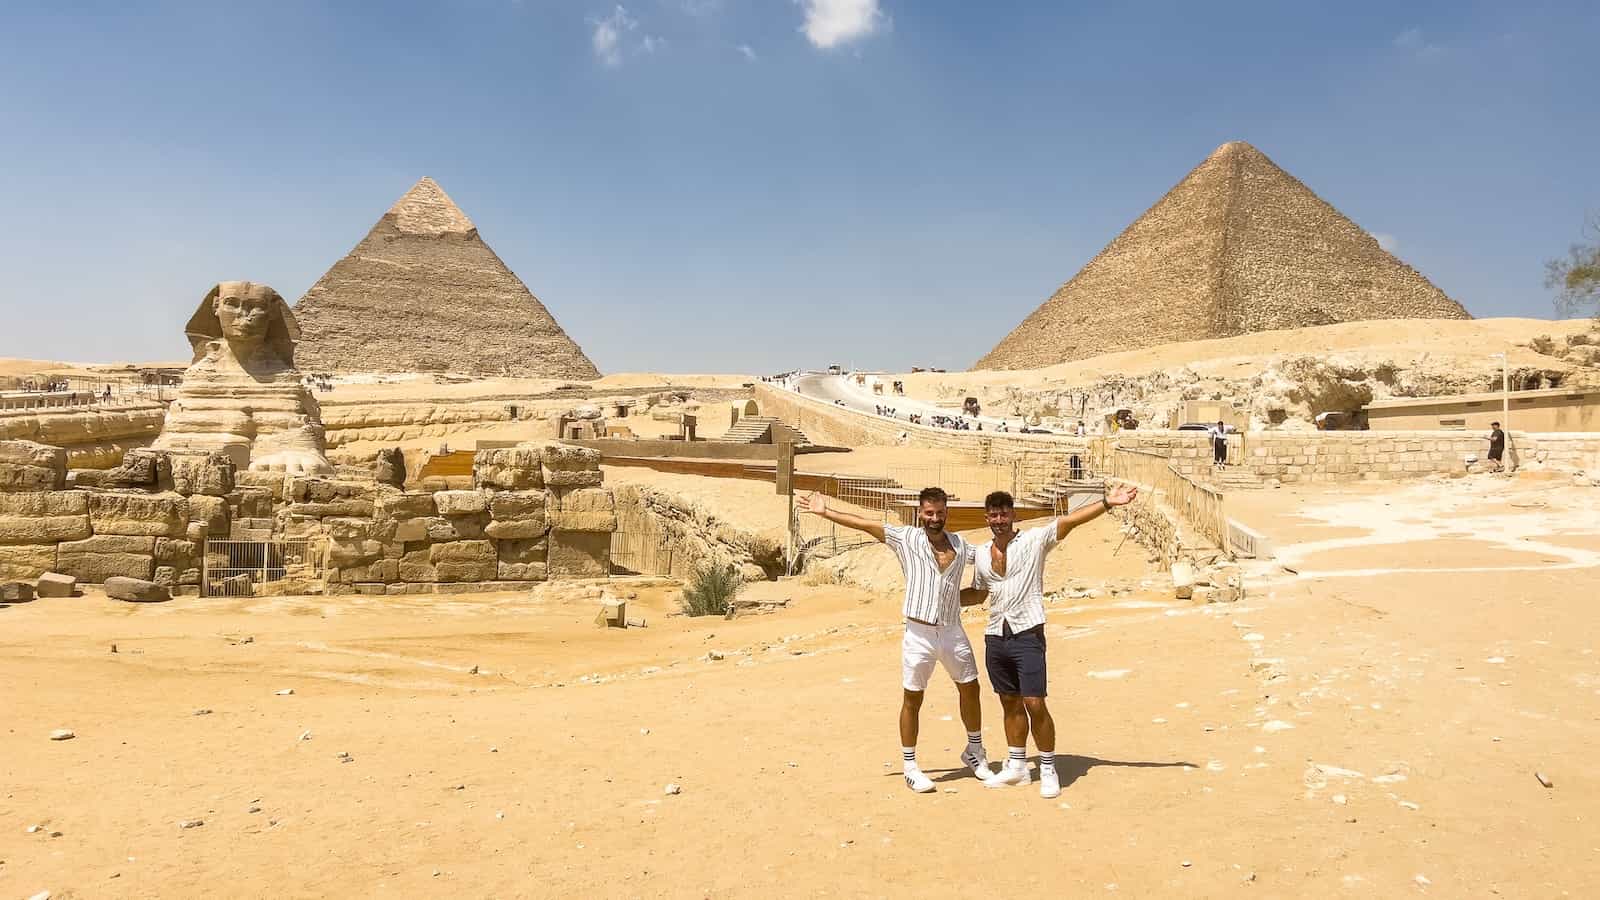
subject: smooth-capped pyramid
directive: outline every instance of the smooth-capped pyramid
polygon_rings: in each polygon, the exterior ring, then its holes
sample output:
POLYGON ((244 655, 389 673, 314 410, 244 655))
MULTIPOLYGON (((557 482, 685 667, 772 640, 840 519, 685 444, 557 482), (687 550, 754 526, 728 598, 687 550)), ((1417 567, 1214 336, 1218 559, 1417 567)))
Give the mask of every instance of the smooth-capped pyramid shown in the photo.
POLYGON ((1464 308, 1410 267, 1380 247, 1371 236, 1246 142, 1223 144, 1123 232, 974 366, 981 369, 1033 368, 1154 345, 1349 321, 1401 318, 1471 318, 1464 308))
POLYGON ((543 305, 480 237, 473 223, 431 178, 423 178, 397 201, 347 256, 335 263, 297 303, 295 310, 302 334, 296 353, 298 367, 307 371, 444 371, 473 374, 590 379, 599 376, 595 366, 566 334, 543 305))

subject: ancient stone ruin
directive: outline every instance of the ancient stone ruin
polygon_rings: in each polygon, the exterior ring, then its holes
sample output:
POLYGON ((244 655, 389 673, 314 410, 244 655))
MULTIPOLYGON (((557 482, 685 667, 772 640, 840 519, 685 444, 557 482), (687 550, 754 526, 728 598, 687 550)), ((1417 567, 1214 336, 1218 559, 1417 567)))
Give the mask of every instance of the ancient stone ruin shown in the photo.
MULTIPOLYGON (((553 443, 478 451, 469 490, 409 491, 376 481, 368 471, 323 476, 264 471, 237 471, 227 454, 192 455, 152 449, 132 451, 116 486, 69 487, 63 449, 22 441, 0 441, 0 582, 59 573, 85 583, 103 584, 115 576, 149 582, 173 593, 196 593, 213 561, 206 558, 208 539, 306 545, 306 572, 290 588, 298 592, 389 594, 444 593, 525 589, 545 580, 604 578, 610 574, 610 542, 617 522, 612 494, 604 485, 597 451, 553 443), (148 484, 132 485, 137 473, 148 474, 148 484)), ((245 594, 263 587, 246 579, 245 594)), ((138 599, 149 599, 150 590, 140 587, 138 599)))
POLYGON ((540 302, 482 239, 473 223, 432 179, 424 178, 402 196, 347 256, 335 263, 295 306, 304 335, 300 349, 301 366, 310 371, 431 372, 591 379, 599 372, 540 302))
POLYGON ((973 366, 980 369, 1027 369, 1165 343, 1216 338, 1253 332, 1362 320, 1404 318, 1471 318, 1463 307, 1379 245, 1375 239, 1246 142, 1230 142, 1219 147, 973 366))
POLYGON ((297 474, 327 474, 333 470, 325 456, 323 430, 317 405, 294 366, 295 342, 300 335, 294 317, 280 295, 270 287, 246 281, 228 281, 212 287, 184 329, 195 354, 153 447, 162 450, 224 453, 239 469, 286 471, 297 474))

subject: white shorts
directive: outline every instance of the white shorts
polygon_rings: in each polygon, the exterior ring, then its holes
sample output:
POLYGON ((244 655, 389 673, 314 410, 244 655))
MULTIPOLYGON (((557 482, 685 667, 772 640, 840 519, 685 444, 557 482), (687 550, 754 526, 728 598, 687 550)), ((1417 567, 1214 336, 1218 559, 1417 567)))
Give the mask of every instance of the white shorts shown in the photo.
POLYGON ((978 671, 974 653, 966 632, 959 622, 944 626, 935 626, 913 621, 906 621, 902 645, 903 685, 905 690, 920 692, 925 690, 937 663, 941 664, 956 683, 962 684, 978 680, 978 671))

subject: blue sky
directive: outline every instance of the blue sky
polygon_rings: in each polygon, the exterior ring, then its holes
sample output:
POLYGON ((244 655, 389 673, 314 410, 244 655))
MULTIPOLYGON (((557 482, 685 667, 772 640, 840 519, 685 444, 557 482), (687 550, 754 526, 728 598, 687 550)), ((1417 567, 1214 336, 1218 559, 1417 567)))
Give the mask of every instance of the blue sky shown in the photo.
POLYGON ((0 355, 83 360, 184 358, 183 321, 216 280, 266 280, 293 302, 421 175, 434 176, 603 371, 767 371, 839 361, 862 366, 969 366, 1210 151, 1229 139, 1249 140, 1480 316, 1552 316, 1541 264, 1579 238, 1584 214, 1600 209, 1600 120, 1592 110, 1600 3, 981 3, 944 0, 458 0, 374 3, 78 3, 11 0, 0 8, 0 355))

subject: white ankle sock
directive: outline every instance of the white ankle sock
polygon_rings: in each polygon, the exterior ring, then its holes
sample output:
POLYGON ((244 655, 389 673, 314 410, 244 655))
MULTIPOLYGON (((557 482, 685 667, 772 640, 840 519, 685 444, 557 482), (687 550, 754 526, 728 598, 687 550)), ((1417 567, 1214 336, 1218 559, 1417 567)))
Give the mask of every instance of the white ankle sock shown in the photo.
POLYGON ((1007 767, 1020 770, 1026 768, 1025 747, 1020 747, 1012 746, 1008 748, 1008 754, 1007 767))
POLYGON ((968 745, 971 747, 976 747, 981 748, 983 743, 981 730, 976 732, 968 732, 968 745))
POLYGON ((1040 754, 1040 763, 1041 773, 1054 771, 1054 753, 1041 751, 1040 754))
POLYGON ((908 772, 915 771, 919 769, 916 759, 916 747, 902 747, 903 764, 904 770, 908 772))

